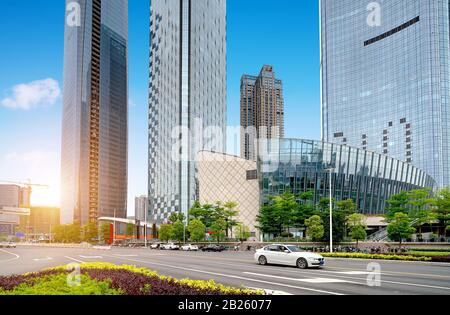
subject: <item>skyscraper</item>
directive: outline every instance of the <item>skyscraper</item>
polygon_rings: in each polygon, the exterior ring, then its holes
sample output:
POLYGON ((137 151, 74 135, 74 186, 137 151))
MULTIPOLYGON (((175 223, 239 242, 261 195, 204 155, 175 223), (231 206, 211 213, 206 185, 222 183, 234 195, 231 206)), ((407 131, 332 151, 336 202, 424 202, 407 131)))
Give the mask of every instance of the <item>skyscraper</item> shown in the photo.
POLYGON ((449 0, 421 0, 413 1, 403 0, 371 2, 364 0, 321 0, 321 61, 322 83, 322 136, 325 141, 346 144, 373 151, 408 162, 432 175, 440 186, 450 185, 450 128, 449 83, 450 79, 449 8, 449 0))
POLYGON ((261 68, 259 76, 243 75, 241 79, 241 127, 245 128, 241 135, 241 156, 248 160, 256 160, 256 153, 255 140, 259 138, 271 139, 284 137, 284 102, 282 82, 281 80, 276 79, 272 66, 266 65, 261 68))
POLYGON ((128 0, 67 0, 65 33, 64 70, 64 90, 62 128, 62 174, 61 219, 62 223, 70 223, 75 220, 85 224, 102 216, 126 217, 127 184, 128 80, 127 76, 128 58, 127 44, 128 40, 128 0))
POLYGON ((147 217, 146 212, 148 212, 148 200, 147 196, 138 196, 140 197, 135 197, 135 219, 141 221, 145 221, 147 217))
POLYGON ((197 197, 195 160, 198 151, 205 149, 223 152, 225 144, 226 102, 226 0, 152 0, 150 7, 150 76, 149 101, 149 219, 157 223, 163 222, 174 212, 186 213, 197 197), (211 141, 217 144, 211 149, 211 141), (215 133, 208 127, 215 127, 215 133))

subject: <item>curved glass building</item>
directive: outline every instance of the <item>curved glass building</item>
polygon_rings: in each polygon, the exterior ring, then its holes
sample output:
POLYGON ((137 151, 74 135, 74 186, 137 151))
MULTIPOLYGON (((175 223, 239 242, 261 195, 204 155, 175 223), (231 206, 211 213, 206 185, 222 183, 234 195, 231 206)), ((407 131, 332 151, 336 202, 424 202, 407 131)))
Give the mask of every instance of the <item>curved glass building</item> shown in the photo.
POLYGON ((329 197, 329 177, 331 172, 332 188, 332 194, 337 201, 351 198, 355 201, 359 212, 365 214, 384 214, 387 198, 402 191, 423 188, 435 188, 437 184, 431 176, 408 163, 383 155, 353 147, 319 141, 296 139, 283 139, 281 140, 260 140, 260 156, 258 165, 262 197, 262 202, 266 202, 269 196, 279 195, 287 191, 297 194, 301 192, 313 191, 315 204, 323 197, 329 197))

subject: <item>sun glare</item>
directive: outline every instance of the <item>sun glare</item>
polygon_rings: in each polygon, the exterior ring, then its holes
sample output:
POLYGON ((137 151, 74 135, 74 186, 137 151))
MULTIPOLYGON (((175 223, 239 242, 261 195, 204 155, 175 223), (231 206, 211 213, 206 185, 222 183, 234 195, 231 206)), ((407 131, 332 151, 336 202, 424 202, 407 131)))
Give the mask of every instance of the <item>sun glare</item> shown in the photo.
POLYGON ((60 189, 58 185, 54 184, 47 187, 49 188, 43 187, 33 187, 31 197, 31 204, 34 206, 53 206, 57 207, 60 206, 60 189))

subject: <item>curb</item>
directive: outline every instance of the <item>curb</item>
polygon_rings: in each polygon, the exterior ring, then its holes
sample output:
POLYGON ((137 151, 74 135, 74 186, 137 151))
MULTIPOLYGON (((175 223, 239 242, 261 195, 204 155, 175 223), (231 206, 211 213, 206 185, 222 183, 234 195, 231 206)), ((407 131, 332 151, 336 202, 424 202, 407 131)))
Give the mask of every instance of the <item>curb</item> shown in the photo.
POLYGON ((357 261, 384 262, 395 263, 399 263, 418 264, 422 264, 429 265, 446 267, 450 267, 450 263, 433 262, 415 261, 404 261, 396 260, 376 259, 371 259, 351 258, 344 258, 328 257, 324 257, 326 262, 326 260, 337 260, 346 261, 350 260, 357 261))

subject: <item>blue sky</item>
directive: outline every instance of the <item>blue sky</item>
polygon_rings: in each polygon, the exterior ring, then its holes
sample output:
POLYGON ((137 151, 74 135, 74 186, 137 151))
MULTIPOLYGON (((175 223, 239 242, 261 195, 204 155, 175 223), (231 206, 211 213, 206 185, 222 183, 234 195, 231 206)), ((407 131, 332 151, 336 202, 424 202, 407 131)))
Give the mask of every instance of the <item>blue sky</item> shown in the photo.
MULTIPOLYGON (((34 182, 50 184, 53 195, 57 195, 55 188, 59 185, 61 121, 61 98, 55 90, 55 83, 62 90, 65 0, 2 0, 2 9, 0 23, 2 48, 0 52, 0 180, 22 181, 29 179, 34 182), (47 94, 38 95, 42 101, 35 104, 26 99, 14 99, 15 92, 19 93, 25 88, 20 84, 27 84, 26 91, 43 85, 47 87, 47 94)), ((318 0, 228 0, 228 125, 239 126, 239 94, 240 78, 243 73, 258 74, 262 65, 267 64, 273 65, 278 77, 283 80, 286 112, 286 136, 318 139, 320 135, 320 66, 318 0)), ((148 0, 129 0, 129 75, 130 113, 129 124, 129 215, 134 213, 134 196, 147 193, 147 110, 149 13, 148 0)), ((36 203, 48 201, 48 191, 36 191, 36 203)), ((57 203, 57 196, 53 196, 51 203, 57 203)))

